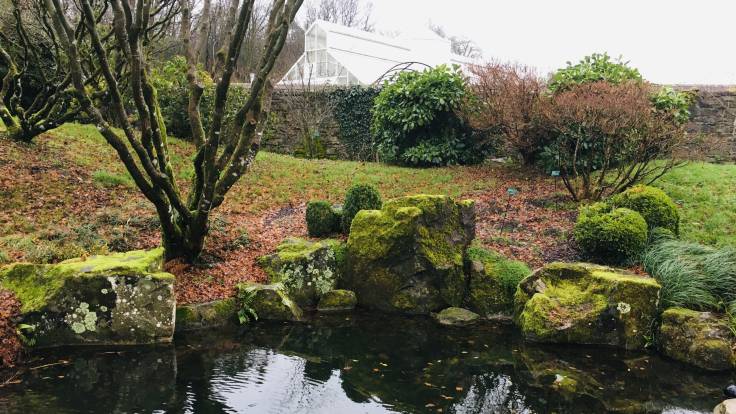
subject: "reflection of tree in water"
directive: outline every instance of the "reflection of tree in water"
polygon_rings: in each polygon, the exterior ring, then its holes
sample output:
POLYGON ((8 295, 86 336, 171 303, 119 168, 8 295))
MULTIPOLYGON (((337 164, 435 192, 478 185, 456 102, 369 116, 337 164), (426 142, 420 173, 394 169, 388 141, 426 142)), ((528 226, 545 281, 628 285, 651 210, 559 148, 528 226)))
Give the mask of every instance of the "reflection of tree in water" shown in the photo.
POLYGON ((464 398, 451 408, 450 412, 461 413, 487 413, 510 414, 522 414, 530 413, 534 412, 525 405, 525 398, 519 391, 510 377, 503 374, 485 374, 472 377, 473 381, 464 398))

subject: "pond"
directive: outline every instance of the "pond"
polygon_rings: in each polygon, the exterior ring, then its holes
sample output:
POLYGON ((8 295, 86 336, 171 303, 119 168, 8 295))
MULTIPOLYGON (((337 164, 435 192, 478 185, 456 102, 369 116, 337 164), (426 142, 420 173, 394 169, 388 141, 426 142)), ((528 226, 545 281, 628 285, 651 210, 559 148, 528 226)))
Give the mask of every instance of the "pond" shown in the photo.
POLYGON ((0 413, 237 413, 579 413, 618 412, 633 413, 709 413, 721 399, 721 388, 733 380, 730 374, 708 374, 648 353, 634 353, 596 347, 531 345, 520 340, 509 326, 486 325, 469 328, 446 328, 422 317, 374 316, 360 313, 347 316, 319 317, 305 324, 258 324, 232 332, 189 334, 177 338, 173 346, 55 350, 47 353, 16 384, 0 389, 0 413))

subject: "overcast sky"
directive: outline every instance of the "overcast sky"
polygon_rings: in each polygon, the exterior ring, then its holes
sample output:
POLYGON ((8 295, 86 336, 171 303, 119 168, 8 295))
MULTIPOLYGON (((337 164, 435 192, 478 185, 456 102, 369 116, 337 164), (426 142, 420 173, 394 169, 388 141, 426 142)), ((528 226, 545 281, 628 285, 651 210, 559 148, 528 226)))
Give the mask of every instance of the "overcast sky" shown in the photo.
POLYGON ((544 74, 593 52, 607 52, 613 56, 622 55, 650 81, 660 83, 736 84, 736 0, 428 0, 373 0, 377 31, 394 31, 426 26, 430 21, 444 27, 449 34, 465 36, 476 41, 483 50, 484 57, 515 61, 537 67, 544 74))

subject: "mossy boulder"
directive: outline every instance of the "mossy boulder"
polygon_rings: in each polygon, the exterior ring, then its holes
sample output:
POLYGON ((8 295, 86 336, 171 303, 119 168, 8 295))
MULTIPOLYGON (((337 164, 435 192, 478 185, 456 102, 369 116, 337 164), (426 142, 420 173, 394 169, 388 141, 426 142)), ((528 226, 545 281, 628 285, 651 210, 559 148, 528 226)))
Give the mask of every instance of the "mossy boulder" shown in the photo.
POLYGON ((347 245, 347 269, 343 284, 345 288, 355 291, 360 305, 373 309, 414 314, 426 314, 451 306, 461 307, 467 284, 463 266, 464 251, 474 237, 475 227, 474 204, 471 200, 458 202, 447 196, 433 195, 418 195, 388 200, 380 210, 362 210, 354 217, 347 245))
POLYGON ((32 335, 37 346, 44 347, 77 344, 133 344, 170 342, 174 331, 175 294, 173 289, 174 275, 162 272, 163 248, 149 251, 134 251, 103 256, 94 256, 84 259, 72 259, 55 265, 13 264, 0 269, 0 286, 13 291, 21 303, 22 323, 33 327, 32 335))
POLYGON ((237 287, 239 291, 237 304, 238 310, 246 308, 253 311, 257 316, 258 320, 287 321, 300 321, 303 317, 303 312, 299 305, 289 297, 285 291, 283 284, 278 283, 270 285, 266 285, 251 283, 246 284, 242 284, 237 287))
POLYGON ((515 295, 515 321, 527 340, 539 342, 607 345, 630 349, 641 349, 646 345, 651 326, 656 316, 660 286, 653 278, 641 276, 621 270, 589 264, 552 263, 539 269, 521 281, 515 295))
POLYGON ((496 318, 507 319, 513 316, 514 295, 519 282, 532 272, 523 262, 511 260, 495 252, 487 250, 477 246, 472 246, 467 249, 466 262, 469 279, 469 287, 466 299, 466 304, 469 309, 487 318, 498 319, 496 318))
POLYGON ((194 304, 190 304, 177 307, 176 312, 176 332, 181 332, 217 328, 237 324, 237 318, 238 309, 235 297, 204 303, 194 304))
POLYGON ((321 298, 318 305, 318 310, 321 312, 336 312, 353 310, 357 304, 357 297, 355 293, 349 290, 337 289, 325 293, 321 298))
POLYGON ((475 323, 480 319, 480 315, 466 309, 454 307, 449 307, 433 315, 435 320, 442 325, 453 326, 467 326, 475 323))
POLYGON ((662 353, 671 358, 688 363, 703 369, 716 371, 733 369, 736 365, 736 357, 734 353, 735 339, 730 329, 728 318, 724 315, 707 312, 701 312, 680 308, 669 308, 663 312, 661 325, 658 338, 658 343, 662 353))
POLYGON ((278 283, 282 284, 286 294, 302 308, 312 308, 316 307, 322 295, 336 288, 344 266, 345 246, 343 242, 329 239, 315 242, 296 238, 288 238, 281 243, 273 254, 261 257, 258 262, 264 269, 269 277, 269 283, 278 283))

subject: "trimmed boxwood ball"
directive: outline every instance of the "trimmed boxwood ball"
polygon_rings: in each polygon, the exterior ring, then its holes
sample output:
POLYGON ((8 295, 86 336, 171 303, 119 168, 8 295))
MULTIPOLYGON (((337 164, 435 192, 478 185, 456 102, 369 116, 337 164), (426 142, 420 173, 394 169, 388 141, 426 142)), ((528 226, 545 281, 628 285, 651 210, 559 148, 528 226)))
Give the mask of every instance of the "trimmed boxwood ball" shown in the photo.
POLYGON ((350 233, 350 227, 353 219, 360 210, 376 210, 381 209, 382 205, 381 196, 375 187, 365 184, 354 185, 348 190, 342 210, 342 227, 344 234, 350 233))
POLYGON ((637 185, 621 193, 614 196, 610 199, 610 203, 616 207, 621 207, 633 210, 641 214, 647 223, 650 229, 658 227, 664 228, 669 230, 676 235, 679 233, 679 213, 676 205, 668 195, 663 191, 657 188, 641 185, 637 185))
POLYGON ((311 237, 323 237, 339 231, 340 229, 340 215, 334 211, 330 203, 325 201, 311 201, 307 204, 306 213, 306 218, 308 233, 311 237))
POLYGON ((606 264, 626 264, 634 262, 639 259, 646 247, 648 235, 647 223, 639 213, 626 208, 613 208, 605 203, 597 203, 581 208, 574 230, 574 236, 577 243, 584 253, 593 259, 606 264))

